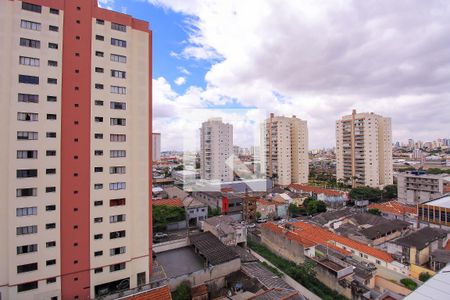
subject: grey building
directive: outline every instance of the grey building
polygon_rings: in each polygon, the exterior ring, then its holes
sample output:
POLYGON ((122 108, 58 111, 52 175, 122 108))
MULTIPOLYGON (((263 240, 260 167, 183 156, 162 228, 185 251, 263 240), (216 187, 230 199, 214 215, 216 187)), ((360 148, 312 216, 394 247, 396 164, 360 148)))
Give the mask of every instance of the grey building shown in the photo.
POLYGON ((398 191, 398 200, 403 203, 408 204, 420 204, 443 196, 444 192, 444 188, 446 185, 450 185, 450 177, 448 174, 432 175, 423 173, 425 172, 416 171, 412 172, 401 173, 397 175, 398 191))

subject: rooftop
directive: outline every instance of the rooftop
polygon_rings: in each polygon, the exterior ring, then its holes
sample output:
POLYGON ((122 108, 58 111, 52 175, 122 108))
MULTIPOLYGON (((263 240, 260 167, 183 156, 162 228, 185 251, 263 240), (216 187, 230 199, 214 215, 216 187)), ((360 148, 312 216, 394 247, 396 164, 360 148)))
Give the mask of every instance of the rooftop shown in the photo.
POLYGON ((405 229, 406 229, 412 225, 408 222, 403 221, 399 220, 390 220, 392 221, 387 220, 387 222, 372 226, 372 227, 367 228, 360 231, 362 235, 363 235, 369 239, 372 240, 379 238, 387 234, 397 231, 401 231, 405 229))
POLYGON ((173 199, 153 199, 152 204, 152 205, 161 206, 181 207, 185 206, 184 205, 181 199, 175 198, 173 199))
POLYGON ((290 240, 296 241, 299 245, 300 244, 305 247, 311 247, 317 244, 311 240, 308 239, 301 236, 295 232, 293 231, 286 230, 284 227, 276 225, 275 223, 269 222, 268 223, 264 223, 261 228, 265 228, 275 233, 284 235, 290 240))
POLYGON ((235 227, 233 227, 237 222, 233 218, 228 215, 218 215, 220 216, 215 216, 204 220, 204 222, 216 228, 218 232, 220 232, 223 234, 231 234, 235 232, 235 227))
POLYGON ((323 194, 330 197, 345 196, 347 195, 347 193, 342 191, 330 189, 322 188, 322 187, 306 185, 302 184, 291 184, 290 186, 289 184, 289 189, 296 191, 308 192, 316 194, 323 194))
POLYGON ((249 298, 249 300, 291 300, 304 299, 304 297, 300 296, 297 291, 273 288, 268 290, 249 298))
POLYGON ((239 257, 234 251, 226 246, 215 236, 210 232, 204 232, 190 236, 190 240, 192 245, 196 248, 201 255, 205 257, 210 264, 215 265, 221 264, 235 259, 239 257))
POLYGON ((310 220, 321 225, 324 225, 331 221, 339 219, 345 217, 350 216, 354 213, 349 209, 351 208, 346 208, 334 211, 329 211, 316 215, 310 220))
POLYGON ((127 297, 121 299, 132 300, 172 300, 171 294, 169 289, 167 285, 162 287, 158 287, 151 290, 147 291, 127 297))
POLYGON ((190 247, 184 247, 167 251, 156 254, 156 259, 162 266, 168 278, 174 278, 201 270, 204 266, 204 262, 202 258, 194 252, 194 250, 190 247))
POLYGON ((432 259, 435 261, 436 261, 444 263, 450 263, 450 252, 449 250, 441 249, 436 249, 438 250, 434 250, 431 254, 432 259))
POLYGON ((166 192, 168 194, 169 198, 177 198, 183 200, 187 197, 188 197, 188 193, 181 189, 175 186, 168 186, 163 188, 166 192))
POLYGON ((369 209, 377 209, 385 213, 390 213, 396 215, 401 216, 405 214, 417 214, 417 210, 415 206, 409 206, 404 204, 397 201, 388 201, 390 202, 378 203, 373 203, 368 206, 369 209))
POLYGON ((433 206, 443 207, 446 208, 450 208, 450 194, 448 194, 440 198, 423 203, 423 204, 433 206))
POLYGON ((425 227, 404 237, 395 240, 395 243, 404 246, 411 247, 415 247, 420 250, 425 248, 430 243, 438 239, 447 237, 448 232, 441 229, 429 227, 425 227))
POLYGON ((243 273, 252 278, 255 278, 268 289, 273 288, 279 288, 289 290, 295 290, 284 281, 284 280, 277 276, 266 268, 259 262, 252 262, 250 263, 246 263, 241 265, 241 269, 243 273))

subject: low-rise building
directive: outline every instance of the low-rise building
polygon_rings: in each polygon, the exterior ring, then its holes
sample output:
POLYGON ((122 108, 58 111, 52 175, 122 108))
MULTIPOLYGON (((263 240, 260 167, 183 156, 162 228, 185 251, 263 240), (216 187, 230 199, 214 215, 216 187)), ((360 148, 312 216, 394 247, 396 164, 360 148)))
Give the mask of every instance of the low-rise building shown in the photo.
POLYGON ((221 242, 228 246, 235 246, 239 244, 246 244, 247 236, 247 230, 246 226, 241 224, 231 217, 226 215, 217 216, 205 219, 202 223, 202 230, 206 232, 208 231, 215 235, 221 242))
POLYGON ((183 200, 187 197, 189 196, 189 194, 183 190, 175 186, 166 186, 162 188, 167 194, 169 199, 170 198, 177 198, 183 200))
POLYGON ((317 200, 323 201, 329 206, 333 208, 343 207, 346 202, 349 198, 348 197, 348 192, 346 192, 314 186, 299 184, 289 184, 289 190, 299 193, 304 193, 309 194, 309 196, 317 200))
POLYGON ((276 207, 275 203, 261 198, 258 198, 256 201, 257 210, 257 215, 259 212, 260 217, 263 218, 274 219, 277 215, 276 207))
POLYGON ((183 202, 186 212, 186 216, 188 220, 189 227, 200 227, 201 225, 201 221, 205 220, 208 216, 208 206, 202 202, 195 199, 191 197, 188 197, 183 200, 183 202))
POLYGON ((437 226, 442 227, 447 229, 450 228, 450 194, 440 198, 423 203, 418 205, 418 218, 420 223, 426 223, 437 226))
POLYGON ((222 214, 228 215, 232 217, 237 221, 242 221, 243 202, 243 198, 247 195, 243 194, 238 194, 230 192, 197 192, 192 192, 192 197, 206 204, 212 209, 219 209, 222 214))
POLYGON ((390 201, 382 203, 371 203, 368 207, 368 209, 378 209, 383 217, 392 220, 400 220, 407 221, 415 225, 417 224, 417 210, 416 206, 407 205, 401 202, 397 201, 390 201))
POLYGON ((397 176, 398 200, 403 203, 415 205, 423 203, 443 196, 444 192, 444 188, 450 181, 450 176, 446 174, 435 175, 427 174, 423 171, 414 171, 410 172, 400 173, 397 176))

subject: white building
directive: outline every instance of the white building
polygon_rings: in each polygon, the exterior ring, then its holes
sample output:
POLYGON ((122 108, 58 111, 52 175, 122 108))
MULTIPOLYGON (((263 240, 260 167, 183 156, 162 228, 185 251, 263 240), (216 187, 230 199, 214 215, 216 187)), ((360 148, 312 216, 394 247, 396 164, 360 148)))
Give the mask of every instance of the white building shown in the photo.
POLYGON ((441 197, 445 194, 446 187, 450 185, 450 175, 446 174, 442 174, 434 175, 419 171, 400 173, 397 176, 398 201, 407 204, 414 205, 423 203, 441 197))
POLYGON ((223 123, 221 118, 212 118, 202 124, 200 131, 200 175, 201 179, 210 180, 233 181, 233 127, 231 124, 223 123))
POLYGON ((336 121, 336 149, 337 171, 337 179, 350 183, 354 186, 359 186, 382 187, 393 183, 392 137, 391 119, 372 113, 357 113, 354 109, 352 114, 345 116, 340 120, 336 121))
POLYGON ((159 133, 152 133, 152 161, 159 161, 161 157, 161 134, 159 133))
POLYGON ((275 116, 272 113, 262 126, 261 149, 264 149, 264 153, 261 153, 262 165, 262 169, 266 171, 266 176, 272 179, 274 183, 283 186, 287 186, 292 183, 307 183, 309 174, 308 141, 308 135, 307 122, 293 116, 292 118, 281 116, 275 116))

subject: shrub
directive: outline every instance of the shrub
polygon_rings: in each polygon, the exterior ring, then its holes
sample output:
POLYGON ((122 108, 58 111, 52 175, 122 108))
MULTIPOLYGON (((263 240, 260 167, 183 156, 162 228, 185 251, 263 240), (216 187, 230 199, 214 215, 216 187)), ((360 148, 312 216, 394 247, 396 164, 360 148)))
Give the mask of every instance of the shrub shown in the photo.
POLYGON ((431 275, 427 272, 423 272, 419 274, 419 280, 423 282, 424 282, 431 278, 431 275))
POLYGON ((417 283, 411 279, 409 278, 404 278, 399 281, 407 288, 411 290, 415 290, 417 287, 417 283))

